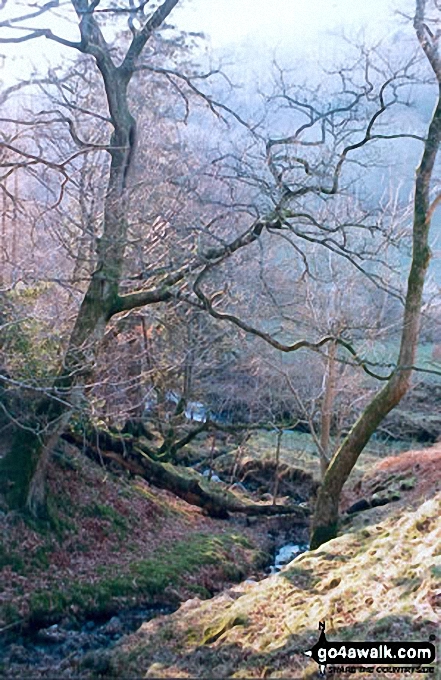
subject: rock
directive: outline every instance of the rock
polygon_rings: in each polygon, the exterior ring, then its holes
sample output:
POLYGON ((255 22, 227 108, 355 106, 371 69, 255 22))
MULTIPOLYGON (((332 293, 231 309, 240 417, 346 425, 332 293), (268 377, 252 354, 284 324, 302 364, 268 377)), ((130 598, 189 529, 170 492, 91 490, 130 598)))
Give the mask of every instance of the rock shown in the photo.
POLYGON ((352 505, 346 510, 347 514, 352 514, 369 509, 372 505, 365 499, 361 499, 352 505))
POLYGON ((209 481, 217 483, 221 483, 222 481, 218 475, 214 474, 213 473, 210 478, 210 474, 210 470, 207 469, 203 471, 202 475, 207 478, 209 479, 209 481))
POLYGON ((391 500, 389 497, 381 496, 376 496, 374 495, 371 500, 371 507, 378 507, 383 506, 388 504, 391 500))
POLYGON ((59 627, 57 623, 48 628, 39 630, 36 637, 39 642, 55 644, 66 641, 67 636, 67 632, 59 627))
POLYGON ((118 616, 114 616, 102 627, 101 632, 107 635, 122 635, 123 633, 122 623, 118 616))
POLYGON ((415 487, 415 483, 413 479, 409 479, 407 480, 403 480, 400 485, 400 490, 403 491, 409 491, 414 489, 415 487))
POLYGON ((153 678, 155 679, 161 677, 161 673, 163 672, 163 664, 156 662, 151 665, 148 669, 144 677, 148 679, 149 678, 153 678))

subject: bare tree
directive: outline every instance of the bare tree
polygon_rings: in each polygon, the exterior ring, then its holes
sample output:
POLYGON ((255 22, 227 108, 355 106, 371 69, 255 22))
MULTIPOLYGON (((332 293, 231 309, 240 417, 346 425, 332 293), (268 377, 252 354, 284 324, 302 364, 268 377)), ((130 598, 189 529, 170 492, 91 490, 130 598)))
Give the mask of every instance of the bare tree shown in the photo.
MULTIPOLYGON (((419 80, 417 57, 395 65, 363 49, 352 68, 342 67, 331 75, 338 84, 338 95, 329 106, 318 91, 293 91, 280 71, 279 89, 267 102, 290 115, 289 121, 281 115, 274 134, 248 127, 239 116, 201 90, 198 75, 182 73, 169 64, 158 65, 147 48, 179 0, 165 0, 151 13, 146 4, 124 7, 120 13, 128 17, 129 37, 125 50, 121 42, 116 50, 105 40, 101 22, 108 12, 101 10, 99 0, 72 0, 81 36, 77 42, 57 36, 48 28, 28 28, 28 19, 41 18, 58 4, 57 0, 0 24, 7 34, 0 42, 17 43, 44 38, 80 52, 94 64, 102 84, 105 107, 101 122, 107 138, 97 146, 96 140, 83 141, 71 116, 56 120, 68 128, 76 148, 63 159, 49 160, 41 150, 3 144, 26 167, 40 166, 60 175, 58 205, 71 178, 69 173, 86 153, 93 151, 108 155, 108 172, 102 198, 102 223, 88 280, 58 375, 49 396, 36 409, 37 424, 18 432, 9 454, 1 461, 5 489, 15 488, 18 505, 26 503, 33 514, 41 514, 45 507, 45 473, 50 452, 80 400, 83 385, 91 375, 99 346, 110 319, 139 307, 178 300, 211 314, 216 320, 227 321, 285 353, 305 349, 320 351, 326 347, 343 348, 355 365, 387 384, 369 405, 329 465, 317 505, 312 542, 314 546, 336 533, 339 493, 356 460, 375 428, 407 390, 415 356, 424 280, 429 258, 427 239, 430 220, 439 200, 430 201, 430 182, 439 142, 438 105, 426 138, 414 133, 389 132, 395 107, 407 103, 409 85, 419 80), (243 311, 244 300, 233 285, 221 286, 229 267, 239 264, 243 247, 267 242, 269 235, 291 245, 307 273, 309 265, 305 244, 315 243, 344 258, 380 289, 390 289, 382 273, 381 247, 387 232, 379 210, 354 209, 354 201, 347 202, 345 196, 368 160, 365 154, 372 145, 399 137, 423 142, 425 150, 416 181, 413 260, 406 301, 400 358, 392 373, 359 355, 350 341, 334 331, 295 341, 256 327, 243 311), (240 159, 222 149, 208 164, 227 190, 211 204, 218 207, 210 219, 202 220, 186 254, 177 246, 175 259, 167 256, 167 266, 157 268, 154 258, 136 280, 127 280, 126 258, 133 233, 128 216, 136 178, 134 160, 140 136, 129 87, 141 72, 162 76, 182 97, 187 118, 189 95, 196 94, 208 109, 220 116, 230 115, 251 133, 240 159), (235 209, 239 227, 216 231, 223 212, 235 209), (362 248, 354 233, 365 234, 362 248)), ((416 34, 439 82, 438 33, 427 32, 426 1, 418 0, 415 21, 416 34)), ((400 290, 390 292, 400 299, 400 290)), ((167 225, 168 215, 160 223, 167 225)))
MULTIPOLYGON (((213 263, 208 263, 196 278, 194 289, 198 298, 215 318, 233 323, 246 332, 262 339, 278 350, 288 353, 303 349, 318 351, 328 345, 344 348, 353 361, 370 375, 383 381, 385 385, 367 406, 334 455, 327 469, 318 498, 312 529, 311 547, 317 547, 337 534, 339 495, 361 452, 383 419, 399 402, 409 388, 419 337, 424 284, 430 257, 428 237, 432 216, 440 202, 439 196, 433 197, 432 176, 441 137, 441 106, 439 98, 426 135, 396 131, 389 126, 396 125, 389 114, 398 104, 407 102, 409 84, 423 81, 418 75, 421 60, 418 55, 397 68, 384 59, 380 68, 375 67, 375 55, 362 49, 364 83, 360 85, 358 69, 343 68, 336 73, 342 84, 339 104, 332 106, 323 105, 318 95, 312 93, 312 104, 288 89, 282 75, 281 90, 275 97, 298 116, 305 116, 294 132, 271 137, 265 144, 268 173, 264 176, 256 170, 256 162, 251 153, 238 171, 238 178, 259 186, 269 205, 273 205, 272 220, 266 226, 272 234, 289 242, 303 260, 305 272, 309 267, 307 254, 302 242, 316 243, 346 259, 381 290, 386 290, 399 300, 403 299, 399 288, 391 286, 381 271, 381 243, 388 238, 387 229, 382 228, 381 208, 371 211, 361 211, 359 220, 342 196, 356 178, 354 164, 362 174, 369 160, 365 155, 355 161, 357 152, 383 140, 410 139, 422 143, 424 150, 415 180, 412 259, 405 298, 399 356, 396 363, 378 362, 361 357, 344 335, 329 332, 321 337, 288 342, 286 338, 256 326, 243 312, 230 293, 230 306, 226 309, 227 295, 221 304, 210 295, 210 276, 214 269, 213 263), (362 250, 353 230, 367 234, 378 233, 379 239, 367 240, 362 250), (347 184, 343 186, 343 171, 348 169, 347 184), (379 266, 375 269, 365 263, 374 261, 379 266), (335 218, 330 225, 329 214, 335 218)), ((439 11, 438 4, 417 0, 414 25, 418 41, 429 63, 439 88, 441 84, 438 19, 433 18, 439 11)))
MULTIPOLYGON (((75 385, 81 385, 91 373, 98 347, 110 318, 117 314, 145 305, 170 300, 179 293, 177 286, 193 269, 200 267, 200 257, 196 255, 164 276, 162 272, 152 277, 150 286, 141 285, 138 290, 121 293, 121 284, 128 241, 128 206, 138 133, 136 121, 131 111, 129 87, 134 75, 141 70, 156 67, 145 47, 178 3, 178 0, 166 0, 150 12, 145 2, 137 6, 129 5, 124 10, 130 28, 127 48, 116 50, 105 39, 101 24, 107 13, 102 13, 97 0, 72 0, 72 6, 76 14, 80 36, 77 42, 58 36, 49 28, 28 28, 30 19, 41 18, 59 5, 58 1, 48 3, 37 10, 30 8, 29 12, 7 20, 1 24, 5 37, 0 38, 1 43, 21 43, 44 38, 80 52, 93 62, 101 78, 107 110, 102 118, 111 134, 100 148, 109 156, 107 183, 103 196, 101 233, 96 242, 95 267, 90 277, 51 396, 40 403, 36 413, 39 423, 18 432, 10 453, 1 461, 6 488, 19 506, 24 500, 34 516, 45 512, 45 477, 47 462, 53 447, 80 398, 81 390, 75 390, 75 385), (135 24, 135 19, 142 24, 139 29, 135 24)), ((59 202, 69 177, 68 169, 77 158, 96 148, 95 142, 82 141, 69 115, 59 122, 68 126, 78 150, 62 162, 53 162, 40 153, 9 144, 2 145, 18 155, 17 165, 41 165, 61 174, 59 202)), ((230 248, 237 249, 254 237, 251 230, 234 241, 230 248)), ((227 252, 224 245, 205 254, 209 260, 227 252)), ((162 75, 177 86, 175 74, 164 68, 162 75)), ((187 89, 197 89, 189 77, 183 79, 187 89)))
MULTIPOLYGON (((441 59, 439 51, 439 19, 435 20, 435 31, 427 27, 433 22, 428 15, 429 3, 425 0, 416 0, 416 10, 414 18, 414 26, 418 40, 428 60, 438 85, 438 98, 424 143, 424 150, 416 175, 414 201, 412 262, 408 280, 401 339, 399 356, 395 370, 383 388, 371 401, 334 456, 329 466, 319 493, 312 526, 311 548, 315 548, 336 535, 338 518, 338 507, 341 490, 365 445, 382 420, 399 402, 409 388, 418 345, 425 278, 430 259, 429 233, 432 216, 440 200, 439 194, 434 199, 431 195, 432 176, 441 140, 441 59)), ((440 12, 436 2, 431 10, 440 12)))
MULTIPOLYGON (((140 262, 144 267, 133 277, 128 275, 127 256, 137 240, 136 229, 129 219, 136 194, 138 180, 135 159, 142 132, 134 114, 136 99, 130 85, 143 73, 153 74, 181 97, 184 121, 188 117, 189 97, 195 94, 206 108, 221 118, 228 114, 245 123, 224 105, 217 103, 199 87, 211 74, 185 73, 177 70, 170 60, 160 65, 153 45, 155 35, 179 1, 165 0, 152 10, 146 3, 125 6, 116 14, 127 18, 128 28, 116 47, 105 39, 102 23, 114 9, 100 7, 99 0, 71 0, 80 32, 78 42, 56 35, 49 27, 37 28, 28 27, 31 20, 43 21, 60 3, 55 0, 36 9, 31 5, 28 12, 0 22, 0 43, 9 44, 45 39, 77 51, 86 58, 99 77, 101 98, 104 111, 88 110, 74 102, 69 84, 50 79, 49 85, 58 88, 56 109, 38 113, 52 130, 46 145, 40 146, 37 138, 27 145, 5 142, 2 147, 14 155, 14 168, 40 169, 52 177, 46 180, 45 187, 56 194, 51 209, 65 206, 66 187, 77 179, 81 161, 88 154, 107 155, 105 184, 98 198, 100 217, 99 232, 87 234, 93 244, 88 266, 82 268, 86 283, 79 288, 83 294, 57 376, 51 388, 38 391, 45 394, 27 423, 18 430, 9 451, 0 462, 2 473, 1 486, 11 504, 20 507, 26 505, 34 516, 45 514, 45 480, 47 464, 53 447, 69 421, 72 411, 81 407, 83 387, 91 378, 100 344, 111 318, 143 306, 188 299, 188 281, 208 263, 222 261, 258 238, 266 225, 265 220, 253 220, 251 225, 240 231, 243 220, 236 219, 236 229, 218 239, 213 231, 221 218, 222 208, 205 223, 202 216, 196 236, 184 250, 173 237, 169 206, 163 211, 167 214, 146 217, 138 212, 139 229, 149 231, 150 244, 140 262), (68 146, 62 154, 56 145, 55 136, 62 126, 69 131, 73 152, 68 146), (81 114, 93 114, 99 124, 95 130, 82 122, 81 114), (158 262, 156 248, 162 248, 165 261, 158 262), (161 227, 155 235, 155 225, 161 227), (58 183, 52 178, 58 175, 58 183)), ((83 218, 87 216, 88 206, 81 195, 79 231, 86 234, 83 218)), ((78 184, 79 192, 85 192, 84 173, 78 184)), ((204 305, 195 298, 191 305, 204 309, 204 305)), ((83 243, 80 255, 84 264, 85 252, 83 243)), ((84 75, 78 65, 79 80, 84 75)), ((24 127, 30 121, 19 120, 24 127)))

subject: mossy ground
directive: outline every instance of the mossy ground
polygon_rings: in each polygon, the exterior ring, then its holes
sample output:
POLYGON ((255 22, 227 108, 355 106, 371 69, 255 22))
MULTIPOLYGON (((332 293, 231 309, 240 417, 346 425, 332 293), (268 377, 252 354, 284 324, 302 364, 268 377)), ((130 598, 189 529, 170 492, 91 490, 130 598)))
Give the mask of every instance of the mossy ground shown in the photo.
POLYGON ((242 567, 231 564, 229 556, 231 550, 239 544, 232 535, 217 537, 208 534, 200 533, 191 535, 185 540, 158 549, 154 556, 148 559, 133 561, 126 570, 116 575, 114 569, 108 569, 104 566, 97 566, 96 579, 92 582, 73 582, 56 589, 44 587, 31 593, 29 604, 29 615, 32 621, 46 621, 57 618, 70 611, 102 615, 116 611, 119 607, 132 603, 139 597, 153 601, 158 598, 164 598, 168 601, 179 601, 179 593, 169 591, 183 586, 189 594, 209 597, 212 593, 208 588, 195 581, 194 576, 206 565, 216 565, 226 579, 237 581, 244 575, 245 563, 242 567))
MULTIPOLYGON (((205 677, 262 678, 318 678, 317 666, 302 653, 318 641, 318 621, 326 620, 328 641, 428 640, 430 635, 439 635, 440 612, 441 527, 440 523, 441 493, 434 498, 398 516, 392 515, 377 523, 377 516, 372 514, 369 527, 340 536, 316 551, 300 556, 277 575, 255 584, 242 584, 207 602, 194 601, 186 604, 173 615, 149 622, 115 649, 112 664, 114 675, 136 673, 142 677, 187 678, 205 677)), ((376 679, 395 676, 377 672, 376 679)))
POLYGON ((3 540, 0 549, 0 628, 17 622, 50 623, 66 616, 80 618, 90 615, 112 613, 122 608, 148 602, 175 603, 192 596, 207 597, 257 569, 269 540, 235 520, 228 522, 216 521, 204 516, 201 511, 168 494, 150 487, 141 479, 114 475, 87 460, 73 447, 66 444, 53 462, 49 480, 51 520, 38 525, 19 514, 0 515, 0 524, 3 540))
MULTIPOLYGON (((198 677, 239 678, 292 678, 298 680, 311 680, 319 677, 317 665, 303 654, 318 641, 318 623, 325 619, 328 641, 423 641, 435 634, 438 647, 438 665, 428 677, 435 677, 440 668, 441 572, 441 494, 440 490, 441 446, 425 451, 413 451, 382 461, 361 478, 347 494, 345 504, 350 504, 362 494, 370 494, 380 487, 383 494, 400 488, 400 500, 345 518, 339 537, 291 562, 281 573, 254 584, 246 583, 234 587, 206 602, 195 600, 186 603, 172 615, 144 624, 138 632, 124 640, 113 652, 112 665, 114 675, 135 673, 148 678, 194 678, 198 677)), ((376 680, 408 677, 402 674, 377 671, 368 675, 376 680)), ((350 674, 341 673, 338 678, 350 678, 350 674)))
MULTIPOLYGON (((92 614, 110 614, 138 604, 184 602, 174 615, 154 619, 112 651, 111 670, 116 677, 179 677, 292 678, 306 680, 318 677, 317 666, 302 653, 317 641, 318 620, 325 620, 329 640, 424 640, 438 632, 441 609, 440 446, 383 460, 357 478, 345 492, 341 510, 362 497, 400 492, 398 501, 344 518, 339 537, 316 551, 304 554, 277 575, 256 583, 231 584, 257 571, 265 544, 265 526, 246 527, 244 520, 215 521, 171 495, 148 486, 143 480, 116 476, 84 459, 74 448, 66 446, 52 466, 50 481, 51 514, 57 523, 35 526, 16 515, 0 516, 4 539, 0 553, 0 626, 29 621, 48 623, 65 616, 80 618, 92 614)), ((376 673, 376 679, 390 677, 376 673)))

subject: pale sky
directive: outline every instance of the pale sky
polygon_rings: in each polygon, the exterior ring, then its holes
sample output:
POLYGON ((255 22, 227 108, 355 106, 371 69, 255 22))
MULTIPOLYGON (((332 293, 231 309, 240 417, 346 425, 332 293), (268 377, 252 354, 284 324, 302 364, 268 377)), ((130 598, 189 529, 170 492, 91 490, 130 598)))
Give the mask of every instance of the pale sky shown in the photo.
POLYGON ((275 45, 289 42, 302 43, 307 48, 309 42, 326 37, 329 32, 344 28, 349 32, 357 31, 366 25, 371 33, 381 35, 391 19, 393 10, 409 3, 398 0, 370 0, 366 2, 358 0, 186 0, 181 7, 176 9, 173 16, 179 26, 187 30, 202 30, 211 36, 211 41, 214 48, 237 45, 245 41, 256 40, 275 45))
MULTIPOLYGON (((343 32, 355 40, 363 30, 369 40, 378 40, 402 29, 402 20, 393 15, 396 9, 412 12, 414 3, 410 0, 286 0, 183 0, 168 19, 180 29, 197 32, 202 31, 209 37, 209 44, 216 54, 226 51, 229 58, 235 53, 239 62, 252 64, 259 69, 264 62, 275 54, 282 58, 288 54, 291 58, 301 56, 322 60, 332 58, 341 48, 341 42, 335 36, 343 32)), ((46 63, 58 63, 61 47, 43 38, 20 46, 0 45, 0 53, 7 55, 6 66, 0 73, 2 80, 9 82, 13 76, 24 77, 29 74, 32 64, 39 69, 44 69, 46 63)), ((72 39, 78 38, 74 28, 74 34, 59 21, 55 20, 52 25, 54 31, 72 39)), ((14 15, 21 6, 13 2, 6 6, 14 15)), ((48 25, 46 17, 40 25, 48 25)))

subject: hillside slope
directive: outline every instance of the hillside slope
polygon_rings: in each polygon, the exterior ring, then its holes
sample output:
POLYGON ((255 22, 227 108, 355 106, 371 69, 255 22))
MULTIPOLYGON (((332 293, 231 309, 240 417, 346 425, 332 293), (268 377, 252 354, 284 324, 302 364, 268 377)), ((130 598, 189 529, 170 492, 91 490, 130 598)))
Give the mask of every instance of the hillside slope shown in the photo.
POLYGON ((216 521, 169 493, 150 486, 142 479, 121 474, 115 475, 88 460, 73 446, 64 444, 52 463, 49 473, 51 524, 35 526, 18 514, 0 512, 0 634, 5 627, 12 631, 49 624, 67 617, 80 620, 88 616, 105 616, 144 602, 175 604, 195 595, 207 597, 258 569, 269 557, 265 552, 271 545, 265 533, 246 526, 245 520, 216 521))
MULTIPOLYGON (((395 502, 347 517, 343 534, 316 551, 300 555, 280 573, 257 583, 243 583, 208 601, 190 600, 172 615, 151 621, 123 641, 113 652, 111 666, 113 675, 164 678, 232 677, 237 678, 288 678, 295 680, 319 677, 316 664, 302 653, 318 640, 318 621, 326 620, 328 641, 370 640, 425 641, 432 635, 440 637, 441 605, 441 503, 440 482, 441 448, 437 447, 426 452, 410 452, 380 462, 345 500, 353 502, 359 492, 390 493, 387 484, 401 488, 402 498, 395 494, 395 502)), ((377 679, 402 676, 377 671, 371 676, 377 679)), ((436 677, 439 665, 429 677, 436 677)))

